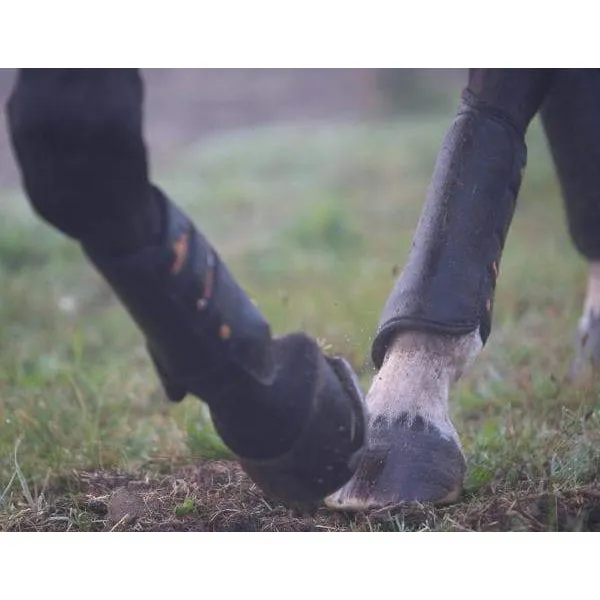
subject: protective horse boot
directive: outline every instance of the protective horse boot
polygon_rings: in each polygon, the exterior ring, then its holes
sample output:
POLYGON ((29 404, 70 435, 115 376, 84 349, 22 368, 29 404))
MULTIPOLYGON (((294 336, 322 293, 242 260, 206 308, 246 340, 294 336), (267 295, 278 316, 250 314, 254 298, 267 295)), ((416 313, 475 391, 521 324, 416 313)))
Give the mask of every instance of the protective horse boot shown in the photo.
POLYGON ((352 481, 326 500, 330 506, 347 510, 360 509, 409 501, 452 502, 460 495, 466 467, 458 435, 448 415, 448 389, 469 365, 488 338, 491 327, 493 300, 501 254, 512 217, 526 159, 525 135, 501 115, 482 107, 463 104, 444 139, 407 263, 386 303, 372 347, 372 359, 379 371, 366 399, 370 417, 367 446, 352 481))
POLYGON ((146 337, 148 348, 167 394, 172 401, 180 401, 188 393, 196 395, 208 404, 216 428, 225 443, 239 458, 244 469, 266 493, 280 499, 301 502, 318 501, 344 484, 351 476, 365 438, 365 421, 361 393, 352 369, 343 359, 325 357, 314 341, 303 334, 294 334, 272 340, 269 326, 256 307, 236 282, 213 248, 187 217, 157 187, 152 190, 161 206, 163 229, 161 243, 120 258, 103 255, 84 244, 85 253, 109 283, 146 337))

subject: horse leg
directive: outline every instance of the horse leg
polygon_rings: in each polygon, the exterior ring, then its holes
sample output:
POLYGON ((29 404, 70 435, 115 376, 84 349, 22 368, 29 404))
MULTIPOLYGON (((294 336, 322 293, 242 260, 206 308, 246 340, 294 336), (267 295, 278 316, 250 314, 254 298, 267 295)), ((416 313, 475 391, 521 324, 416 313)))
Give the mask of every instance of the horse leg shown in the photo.
POLYGON ((373 362, 379 370, 366 397, 370 418, 367 449, 351 482, 326 500, 330 506, 345 509, 359 509, 408 501, 453 502, 461 492, 466 465, 459 438, 449 415, 448 402, 451 386, 471 364, 486 341, 491 330, 493 298, 502 250, 513 213, 526 160, 525 132, 551 84, 553 72, 538 70, 483 70, 471 70, 458 113, 443 141, 407 263, 387 301, 372 348, 373 362))
POLYGON ((576 248, 588 263, 588 285, 581 318, 579 322, 575 346, 575 355, 569 374, 573 380, 588 362, 595 367, 600 366, 600 170, 600 72, 595 69, 565 69, 560 71, 541 109, 542 121, 559 178, 570 235, 576 248))
POLYGON ((137 70, 21 70, 7 107, 13 146, 30 202, 38 214, 57 229, 79 241, 85 254, 108 282, 146 337, 150 354, 169 398, 177 402, 190 392, 208 403, 216 428, 227 445, 239 456, 243 467, 268 494, 297 501, 314 501, 337 489, 350 478, 365 436, 362 400, 351 369, 343 360, 323 356, 315 341, 299 333, 272 340, 268 323, 241 289, 213 247, 188 218, 167 196, 149 181, 146 151, 142 134, 143 86, 137 70))

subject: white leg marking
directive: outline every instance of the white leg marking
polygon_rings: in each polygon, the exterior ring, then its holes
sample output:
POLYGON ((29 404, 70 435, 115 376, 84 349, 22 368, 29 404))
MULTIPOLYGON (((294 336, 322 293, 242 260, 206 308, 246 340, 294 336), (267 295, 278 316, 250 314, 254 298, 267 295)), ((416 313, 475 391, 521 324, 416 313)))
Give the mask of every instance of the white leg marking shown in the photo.
POLYGON ((575 342, 575 355, 569 369, 567 378, 574 383, 580 376, 583 369, 590 365, 597 367, 600 361, 599 351, 598 328, 600 317, 600 261, 589 263, 588 286, 582 314, 578 323, 577 338, 575 342))
POLYGON ((589 266, 588 283, 586 298, 584 304, 583 313, 579 323, 579 327, 580 331, 585 331, 589 328, 591 320, 600 316, 600 261, 596 262, 591 262, 589 266))
POLYGON ((448 403, 450 387, 472 363, 483 347, 478 330, 463 336, 457 336, 412 332, 401 332, 387 351, 383 365, 373 381, 366 400, 372 418, 383 417, 391 421, 403 414, 407 414, 411 420, 418 415, 435 425, 446 439, 455 439, 460 448, 460 442, 455 429, 449 418, 448 403))

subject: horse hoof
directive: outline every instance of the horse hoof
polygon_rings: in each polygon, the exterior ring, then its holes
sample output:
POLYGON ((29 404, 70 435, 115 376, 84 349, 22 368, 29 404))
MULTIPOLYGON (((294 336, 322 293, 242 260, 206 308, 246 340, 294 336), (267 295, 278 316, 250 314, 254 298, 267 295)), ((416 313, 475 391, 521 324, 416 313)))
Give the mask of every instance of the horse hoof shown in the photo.
POLYGON ((430 502, 438 504, 450 503, 458 499, 461 493, 466 467, 465 459, 456 439, 443 437, 437 427, 418 416, 411 420, 406 414, 392 421, 379 417, 371 424, 368 445, 361 457, 356 473, 346 485, 325 500, 329 508, 347 511, 354 511, 384 507, 407 502, 430 502))

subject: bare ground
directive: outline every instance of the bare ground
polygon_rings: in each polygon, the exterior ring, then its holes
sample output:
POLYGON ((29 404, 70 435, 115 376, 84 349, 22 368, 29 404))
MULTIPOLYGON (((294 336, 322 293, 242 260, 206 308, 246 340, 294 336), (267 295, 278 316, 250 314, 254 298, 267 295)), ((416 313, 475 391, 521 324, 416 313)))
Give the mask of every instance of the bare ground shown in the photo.
POLYGON ((6 521, 0 523, 2 529, 9 531, 126 531, 265 532, 446 530, 461 531, 600 531, 600 484, 565 490, 558 488, 550 489, 542 482, 525 481, 505 491, 491 484, 475 491, 467 491, 462 501, 450 506, 438 508, 426 505, 397 506, 368 513, 348 514, 330 511, 322 507, 299 509, 268 500, 234 462, 212 461, 174 469, 168 474, 161 474, 155 469, 133 473, 110 471, 79 472, 55 482, 30 505, 16 506, 6 521))

